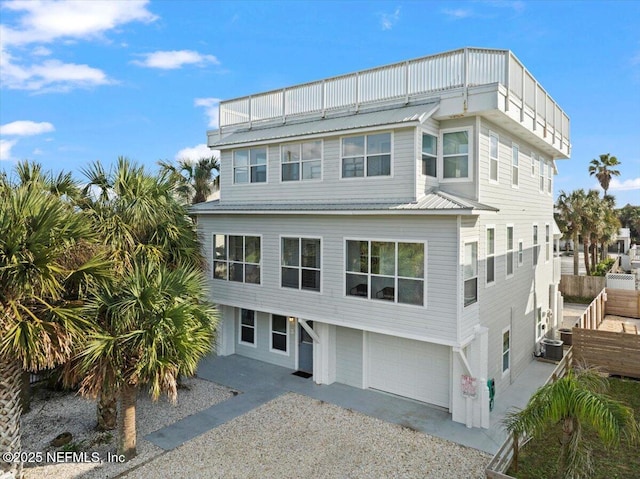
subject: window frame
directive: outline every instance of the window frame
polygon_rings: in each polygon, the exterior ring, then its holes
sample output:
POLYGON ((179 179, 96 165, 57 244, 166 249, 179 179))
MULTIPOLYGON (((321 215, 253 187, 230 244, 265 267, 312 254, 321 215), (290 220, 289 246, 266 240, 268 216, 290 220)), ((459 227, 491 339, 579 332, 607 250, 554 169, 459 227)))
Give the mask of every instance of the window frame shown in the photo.
POLYGON ((553 193, 552 181, 553 173, 553 160, 549 161, 551 162, 547 162, 547 195, 548 193, 551 197, 553 193))
POLYGON ((501 365, 502 377, 504 377, 510 373, 511 359, 511 346, 512 342, 511 333, 511 328, 512 327, 508 326, 502 330, 501 339, 501 365), (505 340, 505 334, 509 335, 508 336, 508 346, 506 350, 504 346, 505 340), (507 359, 507 368, 505 368, 505 362, 504 364, 505 354, 507 359))
MULTIPOLYGON (((473 146, 474 144, 474 127, 470 126, 468 127, 451 128, 441 129, 439 132, 438 138, 439 142, 439 158, 438 163, 439 171, 438 180, 441 182, 448 182, 452 183, 459 182, 474 182, 474 158, 473 154, 474 150, 473 146), (444 150, 444 135, 457 132, 466 132, 468 140, 467 165, 468 177, 460 177, 444 178, 444 161, 445 157, 444 150)), ((464 156, 459 154, 455 155, 446 155, 447 157, 460 156, 464 156)))
POLYGON ((372 131, 365 133, 341 136, 339 144, 339 158, 340 180, 345 180, 349 181, 363 179, 384 179, 393 178, 394 164, 394 132, 391 130, 382 130, 380 131, 372 131), (389 133, 390 138, 389 163, 389 175, 368 175, 368 161, 369 157, 385 156, 386 153, 367 154, 367 137, 389 133), (364 148, 362 157, 364 162, 363 166, 364 170, 362 176, 344 176, 344 159, 359 158, 361 156, 344 156, 344 140, 350 138, 356 138, 358 137, 364 137, 364 148))
POLYGON ((495 225, 486 225, 485 230, 486 231, 485 236, 485 287, 493 286, 496 282, 496 230, 495 225), (489 265, 490 259, 493 266, 493 278, 489 281, 489 265), (492 233, 492 240, 489 239, 489 234, 490 230, 492 233))
POLYGON ((232 283, 244 284, 249 285, 262 286, 263 282, 263 238, 261 234, 233 233, 212 233, 212 246, 211 277, 213 280, 226 281, 232 283), (246 237, 258 238, 260 245, 260 259, 259 263, 246 262, 246 237), (229 236, 239 236, 243 238, 243 261, 229 260, 229 236), (229 279, 229 267, 231 263, 242 264, 243 276, 243 281, 236 281, 229 279), (258 266, 259 271, 258 283, 246 281, 246 265, 258 266), (216 236, 224 236, 225 244, 225 259, 219 259, 216 256, 216 236), (225 278, 216 277, 216 263, 226 263, 226 269, 225 278))
POLYGON ((284 356, 290 356, 290 348, 289 321, 287 316, 274 314, 270 314, 269 345, 269 351, 273 353, 280 354, 284 356), (275 348, 273 342, 274 334, 283 335, 285 336, 285 346, 286 350, 283 350, 275 348), (275 331, 273 325, 274 325, 273 321, 276 316, 284 318, 285 322, 285 332, 275 331))
POLYGON ((538 161, 538 159, 536 153, 532 151, 531 154, 531 177, 535 177, 536 175, 535 168, 538 161))
POLYGON ((519 267, 523 266, 524 262, 524 243, 522 239, 518 239, 517 261, 518 267, 519 267))
POLYGON ((324 170, 324 139, 316 139, 312 138, 305 141, 299 141, 279 144, 279 157, 280 183, 289 184, 296 184, 302 182, 318 182, 323 180, 324 170), (320 142, 320 157, 312 160, 304 160, 302 156, 302 146, 306 143, 315 143, 320 142), (314 162, 319 160, 320 164, 320 178, 309 178, 307 179, 303 178, 303 164, 314 162), (283 166, 289 164, 299 164, 299 178, 296 180, 285 180, 283 177, 283 166), (284 162, 283 157, 284 149, 292 145, 297 145, 299 148, 299 160, 296 162, 284 162))
POLYGON ((498 134, 490 130, 489 133, 489 176, 488 174, 489 182, 492 183, 499 184, 499 163, 500 143, 498 134), (492 155, 492 141, 494 138, 496 141, 496 155, 494 158, 492 155), (491 175, 492 171, 492 163, 495 162, 496 176, 494 180, 491 175))
POLYGON ((431 178, 438 179, 438 175, 440 170, 438 163, 439 163, 439 155, 440 151, 439 144, 439 134, 431 132, 432 131, 419 130, 420 134, 420 138, 421 166, 420 170, 422 176, 431 178), (429 136, 435 139, 436 145, 435 154, 425 153, 424 152, 423 140, 425 135, 429 136), (424 173, 425 169, 425 156, 431 159, 435 162, 435 175, 431 175, 424 173))
POLYGON ((539 170, 540 168, 539 175, 539 192, 541 193, 545 193, 545 183, 546 179, 545 174, 545 170, 547 167, 546 163, 544 159, 545 158, 540 157, 539 162, 539 170))
POLYGON ((515 270, 516 258, 514 246, 515 245, 514 224, 507 224, 505 232, 506 236, 506 262, 505 266, 506 278, 510 278, 514 276, 515 270), (509 258, 511 258, 511 272, 509 272, 509 258), (511 232, 511 236, 509 236, 509 232, 511 232))
POLYGON ((315 293, 322 293, 322 281, 323 277, 322 273, 323 261, 323 254, 322 250, 323 242, 323 238, 318 236, 299 236, 280 234, 279 239, 280 250, 279 253, 280 258, 279 279, 280 289, 285 290, 294 290, 315 293), (283 268, 286 268, 283 264, 283 243, 284 239, 298 239, 298 266, 285 266, 288 268, 296 268, 298 271, 298 287, 296 288, 285 286, 282 285, 283 275, 283 268), (320 267, 318 268, 302 267, 302 239, 307 240, 318 240, 319 242, 320 267), (319 290, 304 288, 302 288, 302 270, 318 271, 320 275, 319 282, 319 290))
POLYGON ((269 146, 263 146, 265 147, 241 148, 232 150, 232 185, 268 184, 269 177, 268 169, 269 160, 269 146), (264 164, 265 170, 265 181, 251 181, 252 176, 251 171, 252 167, 263 166, 263 164, 251 165, 251 150, 265 150, 265 160, 264 164), (236 153, 241 151, 246 151, 248 164, 245 166, 236 166, 236 153), (236 169, 240 168, 247 168, 247 174, 248 182, 240 182, 236 181, 236 169))
POLYGON ((519 164, 519 155, 520 151, 519 149, 519 145, 515 143, 512 143, 511 164, 511 188, 519 188, 520 171, 519 164))
POLYGON ((542 306, 536 306, 534 311, 535 317, 536 334, 535 332, 536 338, 536 342, 538 342, 545 336, 545 331, 544 322, 542 318, 542 306))
POLYGON ((376 304, 381 303, 386 303, 405 307, 422 308, 426 308, 428 303, 427 299, 427 271, 428 241, 424 240, 406 239, 383 239, 379 238, 373 239, 357 237, 345 237, 343 248, 343 297, 359 300, 372 301, 376 304), (398 244, 419 244, 423 245, 423 278, 403 276, 399 276, 398 271, 399 262, 398 257, 398 244), (372 243, 393 243, 395 256, 394 261, 394 275, 376 273, 372 273, 372 243), (348 271, 348 241, 361 242, 367 242, 367 272, 348 271), (399 280, 421 281, 423 285, 422 292, 423 304, 416 304, 399 301, 399 280), (375 298, 371 287, 372 277, 381 278, 393 278, 394 282, 394 297, 392 301, 385 298, 375 298), (367 296, 347 294, 347 278, 349 274, 355 275, 366 276, 367 280, 367 296))
POLYGON ((539 241, 539 229, 537 224, 532 224, 532 250, 533 254, 532 261, 534 269, 538 265, 539 259, 540 248, 539 241))
POLYGON ((478 260, 478 250, 479 242, 477 238, 473 240, 464 242, 462 254, 462 264, 463 272, 462 270, 463 295, 463 308, 473 305, 478 303, 478 279, 479 275, 478 260), (467 245, 475 245, 475 265, 473 265, 474 275, 467 277, 466 274, 466 249, 467 245), (475 279, 475 296, 472 301, 467 303, 465 294, 467 281, 471 281, 475 279))
POLYGON ((258 337, 257 332, 257 311, 244 308, 238 308, 238 322, 239 326, 238 335, 238 344, 255 348, 257 348, 257 341, 258 337), (247 327, 253 329, 253 343, 243 341, 242 336, 243 327, 247 327), (253 326, 244 325, 242 322, 243 317, 243 311, 252 312, 253 314, 253 326))
POLYGON ((545 223, 545 263, 549 263, 551 256, 551 236, 550 223, 545 223))

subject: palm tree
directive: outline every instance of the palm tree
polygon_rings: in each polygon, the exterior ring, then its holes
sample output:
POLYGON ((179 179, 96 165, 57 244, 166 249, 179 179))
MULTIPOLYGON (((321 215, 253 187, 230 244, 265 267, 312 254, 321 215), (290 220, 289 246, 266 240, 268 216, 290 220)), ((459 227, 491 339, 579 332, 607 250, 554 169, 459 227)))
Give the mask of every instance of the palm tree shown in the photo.
POLYGON ((158 162, 164 175, 166 173, 174 184, 176 193, 188 203, 193 204, 204 202, 211 194, 219 189, 219 174, 220 170, 218 158, 214 156, 206 158, 201 158, 195 162, 188 160, 179 160, 177 167, 167 162, 163 161, 158 162))
POLYGON ((584 205, 586 201, 586 194, 583 189, 573 191, 569 194, 561 190, 556 206, 558 211, 557 215, 559 220, 558 222, 563 228, 563 232, 566 239, 571 239, 573 243, 574 253, 573 259, 574 267, 574 275, 579 275, 579 257, 578 250, 579 236, 582 230, 584 205))
POLYGON ((588 170, 591 177, 595 175, 604 191, 605 196, 607 194, 612 176, 620 176, 620 171, 612 168, 620 164, 617 158, 607 153, 599 156, 599 159, 592 159, 588 170))
POLYGON ((632 409, 612 399, 605 394, 608 385, 605 379, 594 369, 581 368, 576 370, 569 370, 565 376, 540 388, 531 398, 525 408, 519 411, 508 413, 504 421, 507 430, 516 437, 533 436, 541 436, 551 425, 562 423, 562 433, 558 467, 560 477, 568 479, 588 477, 591 470, 589 452, 581 441, 582 425, 591 425, 607 447, 617 446, 622 438, 635 442, 640 435, 640 428, 636 420, 632 409))
POLYGON ((119 453, 130 459, 136 454, 136 435, 135 412, 137 394, 140 387, 146 386, 155 401, 163 391, 175 402, 177 394, 177 382, 179 374, 194 375, 199 359, 211 350, 217 315, 216 310, 204 299, 205 281, 202 272, 193 267, 181 267, 170 269, 163 265, 135 261, 131 272, 123 277, 119 284, 97 291, 87 304, 87 312, 97 326, 74 360, 75 374, 82 377, 80 393, 94 397, 106 389, 115 389, 120 392, 119 453))
MULTIPOLYGON (((62 191, 53 187, 53 176, 43 175, 40 166, 26 162, 17 165, 17 180, 9 180, 5 174, 0 179, 0 428, 0 446, 1 451, 20 452, 20 419, 21 409, 19 401, 23 371, 35 371, 52 368, 65 362, 71 354, 74 344, 89 326, 77 312, 78 298, 83 292, 82 284, 98 269, 104 274, 106 264, 101 259, 89 258, 83 265, 80 257, 76 255, 93 234, 87 220, 56 192, 62 191)), ((21 463, 8 464, 0 459, 0 476, 21 477, 21 463)))

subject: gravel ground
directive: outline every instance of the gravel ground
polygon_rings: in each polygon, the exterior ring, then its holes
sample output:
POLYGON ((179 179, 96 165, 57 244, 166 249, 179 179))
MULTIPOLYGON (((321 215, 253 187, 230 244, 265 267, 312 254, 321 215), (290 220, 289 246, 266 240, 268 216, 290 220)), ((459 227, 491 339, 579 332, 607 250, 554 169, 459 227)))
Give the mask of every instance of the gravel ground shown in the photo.
MULTIPOLYGON (((100 478, 112 478, 122 472, 162 454, 164 450, 143 439, 147 434, 234 396, 230 390, 205 380, 193 378, 183 380, 185 387, 178 391, 178 403, 175 407, 163 396, 154 404, 146 394, 141 394, 138 399, 136 408, 137 424, 137 447, 138 455, 131 461, 125 464, 115 462, 93 463, 71 462, 52 464, 25 464, 25 479, 37 479, 100 478)), ((63 451, 66 447, 56 448, 50 445, 51 440, 63 432, 70 432, 73 436, 72 442, 66 446, 67 450, 81 451, 97 453, 103 461, 109 453, 115 454, 117 443, 117 431, 99 433, 95 430, 96 420, 96 402, 68 392, 55 392, 42 388, 35 388, 30 411, 22 417, 22 452, 41 452, 44 456, 48 452, 63 451)))
POLYGON ((424 478, 434 479, 484 478, 484 468, 490 460, 490 456, 482 452, 303 396, 289 393, 200 436, 128 473, 123 477, 143 479, 172 478, 262 478, 269 477, 292 478, 310 477, 317 478, 424 478))

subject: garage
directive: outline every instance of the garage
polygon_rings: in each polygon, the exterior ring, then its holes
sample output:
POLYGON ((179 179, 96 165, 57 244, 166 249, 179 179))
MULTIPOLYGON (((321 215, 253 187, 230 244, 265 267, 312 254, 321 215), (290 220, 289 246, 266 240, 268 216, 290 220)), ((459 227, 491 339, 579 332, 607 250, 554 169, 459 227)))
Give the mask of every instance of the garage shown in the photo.
POLYGON ((368 362, 367 366, 368 374, 368 384, 370 388, 414 399, 419 401, 444 407, 449 408, 450 347, 374 333, 368 333, 368 362))

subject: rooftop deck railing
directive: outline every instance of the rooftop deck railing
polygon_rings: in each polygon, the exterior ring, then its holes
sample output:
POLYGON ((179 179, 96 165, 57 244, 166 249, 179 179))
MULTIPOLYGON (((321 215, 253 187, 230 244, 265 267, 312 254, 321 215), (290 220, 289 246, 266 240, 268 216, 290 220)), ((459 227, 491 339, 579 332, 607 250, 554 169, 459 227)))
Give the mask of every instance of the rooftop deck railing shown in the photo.
POLYGON ((284 122, 289 118, 313 113, 323 115, 333 110, 350 109, 357 111, 362 106, 402 99, 406 104, 411 100, 449 90, 498 83, 506 86, 508 98, 534 118, 534 125, 541 124, 553 139, 568 145, 569 131, 569 118, 510 50, 465 48, 452 51, 294 86, 220 102, 219 123, 221 129, 232 126, 246 125, 250 127, 258 123, 280 119, 284 122))

